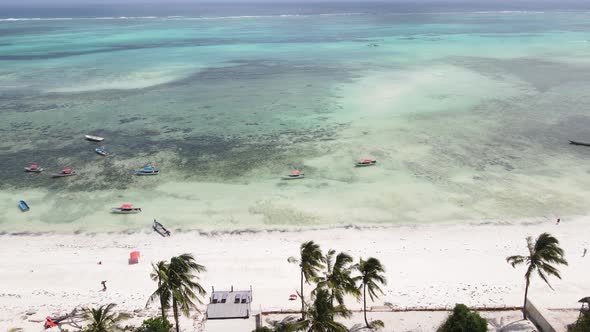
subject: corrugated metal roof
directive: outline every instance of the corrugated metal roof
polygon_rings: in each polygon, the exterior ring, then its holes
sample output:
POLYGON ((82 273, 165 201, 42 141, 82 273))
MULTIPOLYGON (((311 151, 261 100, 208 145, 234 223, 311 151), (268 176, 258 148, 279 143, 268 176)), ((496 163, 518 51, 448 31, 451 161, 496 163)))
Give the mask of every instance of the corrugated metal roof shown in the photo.
POLYGON ((210 302, 207 307, 207 319, 213 319, 244 318, 249 317, 250 313, 252 294, 250 290, 245 291, 216 291, 212 294, 210 302))

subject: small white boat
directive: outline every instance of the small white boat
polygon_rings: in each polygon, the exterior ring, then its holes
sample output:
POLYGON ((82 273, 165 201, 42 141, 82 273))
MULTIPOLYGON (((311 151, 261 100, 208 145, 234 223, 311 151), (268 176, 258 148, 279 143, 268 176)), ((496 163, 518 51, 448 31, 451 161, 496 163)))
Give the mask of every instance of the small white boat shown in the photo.
POLYGON ((131 205, 133 204, 122 204, 121 207, 112 208, 111 211, 112 213, 119 214, 134 214, 139 213, 142 211, 141 208, 135 208, 131 205))
POLYGON ((377 161, 375 159, 365 158, 355 164, 355 167, 363 167, 375 165, 377 161))
POLYGON ((100 142, 104 141, 104 138, 102 137, 90 135, 85 135, 85 139, 87 140, 96 142, 100 142))
POLYGON ((26 167, 24 168, 26 172, 36 173, 40 173, 43 172, 44 169, 35 164, 32 164, 28 167, 26 167))
POLYGON ((305 177, 304 173, 301 173, 301 171, 296 169, 294 170, 292 170, 291 173, 282 177, 283 181, 284 180, 303 179, 305 177))

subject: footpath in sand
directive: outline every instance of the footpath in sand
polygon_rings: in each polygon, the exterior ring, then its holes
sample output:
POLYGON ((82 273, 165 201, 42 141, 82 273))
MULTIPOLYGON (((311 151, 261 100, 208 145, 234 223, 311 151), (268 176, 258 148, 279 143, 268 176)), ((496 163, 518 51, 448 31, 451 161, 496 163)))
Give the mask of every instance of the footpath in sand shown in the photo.
MULTIPOLYGON (((45 316, 70 312, 74 307, 115 303, 120 310, 140 312, 140 316, 158 315, 157 304, 145 310, 146 301, 157 285, 149 278, 151 263, 183 253, 193 253, 198 262, 207 267, 207 272, 201 275, 202 284, 208 292, 214 287, 219 290, 231 288, 244 289, 253 288, 253 312, 280 310, 298 310, 299 301, 288 301, 289 294, 295 293, 299 286, 298 266, 287 262, 288 256, 296 256, 301 243, 308 240, 317 241, 325 252, 329 249, 347 252, 355 258, 377 257, 385 265, 388 284, 382 297, 370 305, 379 306, 389 303, 396 308, 417 307, 439 308, 461 303, 471 306, 522 306, 525 267, 512 268, 505 260, 508 255, 527 254, 525 238, 547 232, 559 238, 570 266, 560 267, 563 279, 550 278, 554 292, 534 275, 529 295, 538 306, 546 308, 578 308, 577 300, 590 294, 590 254, 582 258, 583 248, 589 248, 590 218, 565 219, 557 226, 552 219, 534 223, 467 225, 428 225, 366 228, 343 228, 319 230, 205 234, 197 232, 175 233, 169 238, 163 238, 155 233, 142 232, 127 234, 76 234, 0 235, 0 331, 19 326, 28 331, 39 331, 45 316), (128 265, 129 252, 141 251, 139 265, 128 265), (102 291, 101 280, 106 280, 107 291, 102 291)), ((362 303, 351 300, 347 303, 352 310, 359 310, 362 303)), ((443 318, 433 313, 432 320, 436 323, 443 318)), ((244 321, 244 331, 251 331, 252 327, 244 321)), ((186 329, 198 323, 185 321, 186 329)), ((402 329, 416 329, 406 322, 402 329)), ((140 323, 143 317, 137 317, 132 323, 140 323)), ((235 320, 215 324, 231 324, 235 325, 235 320)), ((428 319, 428 315, 415 321, 428 319)))

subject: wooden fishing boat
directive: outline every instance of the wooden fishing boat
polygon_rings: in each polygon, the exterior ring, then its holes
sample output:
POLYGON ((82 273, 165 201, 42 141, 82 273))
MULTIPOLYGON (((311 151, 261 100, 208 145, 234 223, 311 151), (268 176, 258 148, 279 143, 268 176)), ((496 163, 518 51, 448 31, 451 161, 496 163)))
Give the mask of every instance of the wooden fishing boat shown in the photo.
POLYGON ((164 226, 155 219, 154 218, 153 226, 153 230, 159 234, 163 237, 169 237, 171 234, 164 226))
POLYGON ((85 135, 85 139, 87 140, 96 142, 100 142, 104 141, 104 138, 102 137, 90 135, 85 135))
POLYGON ((135 208, 131 205, 133 204, 122 204, 121 207, 112 208, 111 211, 112 213, 119 214, 134 214, 139 213, 142 211, 141 208, 135 208))
POLYGON ((300 170, 294 169, 296 170, 292 170, 291 173, 282 177, 283 180, 287 180, 302 179, 305 177, 304 172, 303 174, 300 170))
POLYGON ((26 211, 30 210, 30 208, 27 203, 23 200, 20 200, 18 203, 18 205, 20 209, 22 212, 26 212, 26 211))
POLYGON ((78 174, 77 171, 76 171, 71 168, 64 168, 60 173, 52 174, 52 177, 57 178, 61 177, 65 177, 74 176, 78 174))
POLYGON ((101 148, 95 148, 95 152, 100 155, 103 156, 107 156, 110 154, 107 151, 101 148))
POLYGON ((375 165, 377 161, 374 159, 366 158, 361 160, 355 164, 355 167, 362 167, 371 166, 375 165))
POLYGON ((24 168, 24 170, 27 172, 36 173, 40 173, 45 170, 44 169, 35 164, 31 164, 30 166, 24 168))
POLYGON ((569 143, 573 145, 588 146, 590 147, 590 143, 581 142, 577 141, 574 141, 570 140, 569 143))
POLYGON ((150 166, 140 169, 135 171, 135 175, 157 175, 159 174, 159 170, 154 167, 150 166))

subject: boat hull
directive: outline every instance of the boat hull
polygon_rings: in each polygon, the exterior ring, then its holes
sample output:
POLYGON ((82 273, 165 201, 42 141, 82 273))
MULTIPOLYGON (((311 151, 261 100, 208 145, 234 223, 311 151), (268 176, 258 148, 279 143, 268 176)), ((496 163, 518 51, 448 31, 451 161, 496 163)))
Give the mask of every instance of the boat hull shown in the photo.
POLYGON ((42 168, 32 169, 27 167, 23 169, 26 171, 24 172, 35 173, 39 173, 43 172, 44 169, 42 168))
POLYGON ((76 172, 71 172, 73 173, 63 174, 65 173, 53 174, 52 176, 53 178, 68 177, 78 175, 78 173, 76 172))
POLYGON ((303 179, 306 177, 302 174, 298 176, 283 176, 282 179, 285 180, 292 180, 303 179))
POLYGON ((137 171, 136 170, 135 175, 142 176, 158 175, 159 173, 159 171, 152 172, 150 173, 146 173, 142 171, 137 171))
POLYGON ((89 135, 85 135, 85 139, 89 141, 98 142, 100 142, 104 141, 104 138, 96 136, 89 135))
POLYGON ((575 145, 586 146, 590 147, 590 143, 581 142, 577 141, 571 141, 570 139, 570 144, 575 145))
POLYGON ((111 213, 118 214, 136 214, 141 212, 141 208, 124 209, 118 208, 112 208, 111 211, 111 213))

